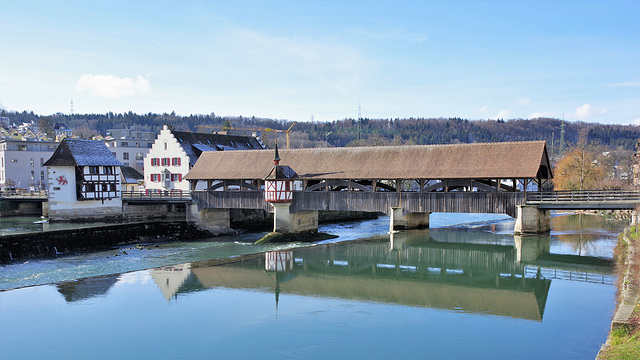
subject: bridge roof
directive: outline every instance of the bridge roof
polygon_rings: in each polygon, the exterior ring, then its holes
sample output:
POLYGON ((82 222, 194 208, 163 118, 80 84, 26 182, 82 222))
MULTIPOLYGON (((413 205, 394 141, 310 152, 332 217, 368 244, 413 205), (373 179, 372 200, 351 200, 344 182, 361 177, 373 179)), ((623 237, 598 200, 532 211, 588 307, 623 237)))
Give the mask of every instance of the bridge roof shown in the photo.
MULTIPOLYGON (((289 166, 303 179, 464 179, 471 178, 486 179, 536 178, 539 170, 542 170, 542 178, 552 178, 545 141, 525 142, 482 143, 443 145, 421 145, 411 146, 322 148, 280 150, 281 163, 289 166)), ((254 151, 212 152, 204 152, 189 173, 184 177, 188 180, 217 180, 264 179, 273 168, 273 150, 252 150, 254 151)))

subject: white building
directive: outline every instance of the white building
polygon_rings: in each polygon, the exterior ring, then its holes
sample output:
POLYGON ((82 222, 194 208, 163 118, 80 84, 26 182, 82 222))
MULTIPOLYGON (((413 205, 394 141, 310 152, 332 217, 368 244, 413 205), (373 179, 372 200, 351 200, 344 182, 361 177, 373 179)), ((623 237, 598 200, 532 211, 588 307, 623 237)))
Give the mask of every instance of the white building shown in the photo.
POLYGON ((48 196, 49 218, 55 220, 64 220, 82 218, 122 217, 122 202, 120 196, 121 185, 120 174, 121 163, 116 159, 102 141, 98 140, 64 139, 55 150, 53 154, 44 164, 48 171, 49 192, 48 196))
MULTIPOLYGON (((171 131, 165 124, 144 160, 144 177, 146 189, 165 190, 190 190, 189 183, 183 178, 195 164, 201 153, 207 151, 220 151, 264 149, 256 137, 171 131)), ((198 190, 204 189, 205 184, 200 181, 198 190)))
POLYGON ((149 140, 131 139, 123 138, 125 139, 105 139, 103 140, 105 144, 116 158, 125 166, 129 166, 140 172, 143 172, 144 164, 144 159, 156 139, 149 140))
POLYGON ((107 137, 103 140, 117 159, 122 162, 124 166, 130 166, 139 172, 143 172, 144 162, 144 158, 156 139, 156 132, 144 130, 136 125, 126 129, 108 129, 106 133, 107 137))
POLYGON ((6 139, 0 139, 0 188, 12 187, 29 190, 37 190, 46 189, 48 185, 46 174, 46 167, 42 164, 49 159, 58 145, 58 143, 53 141, 24 140, 6 139))

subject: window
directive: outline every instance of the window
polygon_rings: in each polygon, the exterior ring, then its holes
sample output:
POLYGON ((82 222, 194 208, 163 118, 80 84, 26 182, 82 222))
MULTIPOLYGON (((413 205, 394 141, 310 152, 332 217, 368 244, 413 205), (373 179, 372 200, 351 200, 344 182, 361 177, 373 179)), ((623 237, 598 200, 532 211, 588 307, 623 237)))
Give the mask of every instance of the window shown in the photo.
POLYGON ((128 152, 124 152, 123 155, 123 160, 129 160, 129 154, 128 152))
POLYGON ((11 159, 12 164, 13 163, 17 163, 19 161, 16 159, 11 159))
POLYGON ((160 182, 161 180, 161 174, 151 174, 151 181, 154 182, 160 182))
POLYGON ((164 144, 164 149, 167 150, 168 149, 168 145, 166 141, 164 144))
POLYGON ((106 174, 114 174, 114 168, 111 166, 104 166, 103 169, 103 173, 106 174))
POLYGON ((40 178, 41 181, 44 181, 45 179, 45 175, 44 171, 41 171, 40 178))
POLYGON ((175 166, 180 166, 181 164, 181 158, 177 157, 176 158, 172 158, 172 165, 175 166))
POLYGON ((99 166, 89 166, 89 174, 94 175, 95 175, 99 174, 99 166))
POLYGON ((129 147, 128 142, 121 142, 121 147, 128 147, 128 145, 129 147))
POLYGON ((32 170, 31 172, 30 179, 33 181, 35 178, 35 171, 32 170))
POLYGON ((162 158, 162 166, 169 166, 170 164, 170 159, 168 158, 162 158))
POLYGON ((144 154, 142 153, 136 153, 135 158, 135 160, 143 160, 144 154))
POLYGON ((181 182, 182 180, 182 174, 171 174, 171 181, 177 182, 181 182))
POLYGON ((96 190, 95 184, 93 183, 89 183, 85 185, 85 191, 88 192, 95 192, 96 190))
POLYGON ((44 160, 44 158, 40 158, 40 166, 43 166, 44 160))
POLYGON ((151 161, 151 165, 153 166, 157 166, 161 165, 159 163, 159 158, 152 158, 151 161))
POLYGON ((18 145, 18 150, 21 151, 27 151, 27 145, 18 145))

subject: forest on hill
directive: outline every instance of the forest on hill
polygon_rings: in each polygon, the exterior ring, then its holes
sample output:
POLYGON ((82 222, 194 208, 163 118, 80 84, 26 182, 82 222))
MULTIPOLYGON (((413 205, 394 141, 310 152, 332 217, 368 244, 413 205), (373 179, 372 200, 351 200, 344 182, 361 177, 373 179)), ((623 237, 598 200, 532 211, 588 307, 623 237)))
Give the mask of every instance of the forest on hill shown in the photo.
POLYGON ((159 132, 163 125, 169 125, 177 131, 203 132, 224 131, 231 134, 248 135, 257 134, 268 148, 274 148, 276 139, 280 139, 280 147, 286 147, 285 131, 291 128, 290 143, 292 148, 371 146, 398 145, 416 145, 546 140, 552 164, 560 163, 563 155, 575 153, 577 144, 582 144, 581 157, 597 164, 601 171, 602 179, 597 188, 626 187, 631 181, 632 156, 640 137, 640 125, 610 125, 581 122, 572 122, 551 118, 497 120, 470 120, 458 118, 359 119, 346 119, 327 122, 295 122, 284 120, 240 116, 224 117, 213 114, 181 116, 174 114, 138 114, 131 112, 125 113, 85 114, 39 116, 31 112, 12 112, 0 111, 0 116, 11 118, 10 122, 19 125, 25 122, 35 122, 42 130, 51 131, 54 123, 63 123, 74 131, 74 135, 88 139, 95 135, 105 136, 108 129, 120 129, 136 126, 143 130, 159 132))
MULTIPOLYGON (((357 146, 445 144, 460 143, 546 140, 552 157, 560 156, 568 146, 577 142, 582 133, 589 142, 611 150, 618 149, 632 151, 640 135, 640 125, 610 125, 581 122, 571 122, 550 118, 498 120, 469 120, 458 118, 439 118, 375 119, 363 118, 338 120, 329 122, 298 122, 293 126, 291 134, 291 148, 332 146, 336 147, 357 146)), ((95 135, 105 135, 107 130, 135 126, 158 132, 165 123, 180 131, 209 132, 232 128, 286 130, 293 125, 293 121, 251 117, 221 117, 214 114, 181 116, 175 114, 133 113, 78 114, 70 115, 60 113, 49 116, 40 116, 31 112, 9 112, 2 110, 0 115, 11 119, 12 123, 30 122, 43 123, 61 122, 74 130, 74 134, 82 138, 89 138, 95 135)), ((267 146, 271 146, 276 136, 282 138, 284 134, 265 131, 259 133, 267 146)), ((250 135, 252 130, 233 130, 234 133, 250 135)))

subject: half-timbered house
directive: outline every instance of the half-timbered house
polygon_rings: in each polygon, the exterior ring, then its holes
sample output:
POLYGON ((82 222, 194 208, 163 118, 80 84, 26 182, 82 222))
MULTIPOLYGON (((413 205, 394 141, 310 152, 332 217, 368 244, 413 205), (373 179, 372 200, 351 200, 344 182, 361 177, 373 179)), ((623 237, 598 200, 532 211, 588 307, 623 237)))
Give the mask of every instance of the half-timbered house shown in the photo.
POLYGON ((47 167, 49 189, 48 202, 48 211, 50 219, 59 220, 74 218, 122 217, 122 202, 120 196, 121 180, 120 176, 122 164, 117 160, 103 142, 98 140, 64 139, 56 149, 50 159, 43 164, 47 167))

